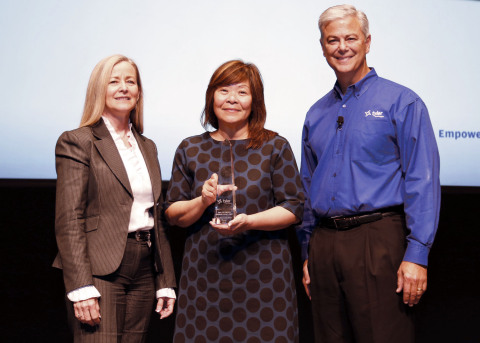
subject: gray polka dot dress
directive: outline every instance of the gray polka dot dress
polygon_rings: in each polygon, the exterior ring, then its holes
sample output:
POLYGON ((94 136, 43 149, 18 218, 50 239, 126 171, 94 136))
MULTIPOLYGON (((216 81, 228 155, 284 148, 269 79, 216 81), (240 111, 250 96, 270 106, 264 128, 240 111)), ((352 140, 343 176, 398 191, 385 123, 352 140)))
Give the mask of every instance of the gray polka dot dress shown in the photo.
MULTIPOLYGON (((214 205, 211 205, 197 222, 188 229, 179 288, 174 343, 187 342, 298 342, 297 306, 294 279, 286 229, 266 232, 253 230, 229 237, 221 236, 208 224, 214 214, 214 205)), ((247 140, 232 141, 234 155, 237 213, 253 214, 280 205, 295 214, 298 218, 302 218, 304 197, 295 159, 289 144, 285 138, 276 136, 258 149, 246 149, 247 140)), ((220 163, 222 142, 216 141, 207 133, 183 140, 176 152, 173 165, 172 175, 167 194, 167 207, 175 201, 192 199, 201 195, 202 186, 212 173, 218 173, 220 163)))

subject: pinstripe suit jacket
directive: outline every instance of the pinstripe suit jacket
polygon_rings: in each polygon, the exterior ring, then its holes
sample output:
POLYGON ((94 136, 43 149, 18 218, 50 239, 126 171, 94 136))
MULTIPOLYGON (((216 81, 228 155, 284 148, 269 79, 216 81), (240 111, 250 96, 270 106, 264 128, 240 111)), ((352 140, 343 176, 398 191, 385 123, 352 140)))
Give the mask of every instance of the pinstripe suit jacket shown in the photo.
MULTIPOLYGON (((63 269, 64 280, 67 293, 82 286, 93 284, 92 275, 104 276, 112 273, 120 266, 126 245, 128 227, 133 199, 132 192, 127 173, 115 144, 104 122, 101 120, 92 127, 84 127, 63 133, 58 140, 55 151, 57 176, 55 230, 59 252, 52 266, 63 269)), ((161 218, 161 212, 163 200, 161 190, 161 175, 155 143, 139 134, 132 128, 134 134, 146 163, 152 184, 154 200, 154 225, 152 241, 155 251, 156 285, 157 289, 176 286, 170 247, 161 218)))

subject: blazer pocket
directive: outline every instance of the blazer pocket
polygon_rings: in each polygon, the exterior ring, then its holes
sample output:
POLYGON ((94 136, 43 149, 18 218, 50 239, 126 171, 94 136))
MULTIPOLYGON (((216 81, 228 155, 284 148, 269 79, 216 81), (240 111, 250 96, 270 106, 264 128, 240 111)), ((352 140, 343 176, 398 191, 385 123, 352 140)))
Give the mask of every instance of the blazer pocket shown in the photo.
POLYGON ((93 216, 85 219, 85 232, 90 232, 98 229, 99 217, 100 216, 93 216))

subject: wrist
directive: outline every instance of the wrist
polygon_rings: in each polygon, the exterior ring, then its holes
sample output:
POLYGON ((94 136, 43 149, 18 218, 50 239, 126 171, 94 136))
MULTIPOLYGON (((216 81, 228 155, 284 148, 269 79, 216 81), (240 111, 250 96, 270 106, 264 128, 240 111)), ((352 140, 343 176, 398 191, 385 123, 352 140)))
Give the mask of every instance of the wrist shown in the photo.
POLYGON ((208 197, 203 195, 202 195, 198 198, 200 198, 200 205, 202 208, 204 210, 210 206, 211 204, 215 202, 215 198, 208 197))
POLYGON ((254 229, 254 221, 252 217, 252 215, 242 214, 245 216, 244 225, 244 231, 246 231, 254 229))
POLYGON ((201 209, 201 213, 202 212, 209 206, 208 201, 209 203, 209 199, 206 197, 202 195, 197 198, 199 201, 198 205, 201 209))

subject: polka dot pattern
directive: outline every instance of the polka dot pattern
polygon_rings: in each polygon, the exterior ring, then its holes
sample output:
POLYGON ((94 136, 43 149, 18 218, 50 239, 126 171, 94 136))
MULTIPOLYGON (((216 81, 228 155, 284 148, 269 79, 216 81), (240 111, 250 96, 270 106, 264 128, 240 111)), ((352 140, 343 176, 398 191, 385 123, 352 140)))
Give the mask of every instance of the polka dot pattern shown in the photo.
MULTIPOLYGON (((199 221, 189 228, 186 242, 180 282, 174 342, 298 342, 297 304, 291 259, 285 230, 267 232, 261 231, 250 231, 231 237, 221 236, 207 224, 213 216, 213 204, 205 212, 199 221)), ((256 150, 246 149, 246 140, 233 141, 234 162, 237 203, 237 212, 251 214, 280 205, 301 218, 303 211, 303 193, 296 163, 289 144, 283 137, 277 136, 256 150)), ((198 196, 205 181, 214 173, 218 173, 221 165, 221 143, 212 139, 207 132, 184 140, 179 146, 175 155, 171 179, 167 195, 167 205, 180 200, 189 200, 198 196)))

